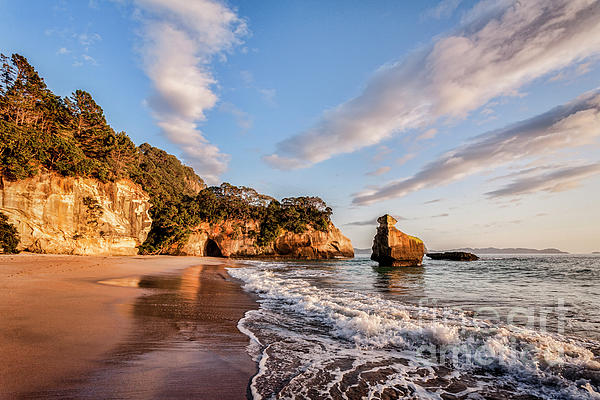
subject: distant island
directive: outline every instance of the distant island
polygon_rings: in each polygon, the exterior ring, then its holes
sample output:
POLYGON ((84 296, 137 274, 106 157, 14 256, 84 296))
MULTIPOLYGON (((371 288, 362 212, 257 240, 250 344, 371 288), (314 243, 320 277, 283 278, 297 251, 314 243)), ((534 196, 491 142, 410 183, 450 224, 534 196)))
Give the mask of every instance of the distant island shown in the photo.
POLYGON ((538 249, 524 248, 502 248, 488 247, 486 248, 463 248, 448 250, 444 250, 451 252, 467 252, 477 254, 570 254, 555 248, 538 249))
MULTIPOLYGON (((539 249, 523 248, 502 248, 489 247, 485 248, 461 248, 445 250, 431 250, 432 253, 443 252, 465 252, 477 254, 568 254, 570 253, 554 248, 539 249)), ((354 248, 354 254, 371 254, 372 250, 371 248, 354 248)), ((600 252, 592 252, 592 254, 600 254, 600 252)))

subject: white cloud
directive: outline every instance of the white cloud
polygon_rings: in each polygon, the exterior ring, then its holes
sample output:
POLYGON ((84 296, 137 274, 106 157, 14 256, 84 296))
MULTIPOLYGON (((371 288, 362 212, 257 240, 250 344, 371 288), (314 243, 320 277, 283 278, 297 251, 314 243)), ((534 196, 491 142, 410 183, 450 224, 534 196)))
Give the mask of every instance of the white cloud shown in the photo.
POLYGON ((155 93, 148 101, 154 116, 166 137, 181 148, 186 161, 210 184, 218 183, 218 176, 226 170, 229 156, 220 152, 217 147, 209 143, 200 130, 198 124, 206 119, 206 111, 214 107, 218 99, 212 88, 217 83, 210 71, 210 64, 215 56, 221 56, 235 46, 241 43, 241 37, 248 33, 245 21, 223 3, 215 0, 135 0, 144 24, 142 52, 144 68, 154 87, 155 93))
POLYGON ((489 132, 479 136, 470 142, 447 152, 424 167, 414 176, 357 194, 353 200, 354 204, 363 205, 398 197, 423 189, 447 184, 459 180, 476 173, 491 170, 499 166, 516 161, 547 155, 560 150, 587 145, 594 142, 600 135, 600 89, 584 94, 571 102, 553 109, 545 113, 499 130, 489 132))
POLYGON ((441 118, 460 119, 497 97, 519 95, 519 88, 534 80, 600 53, 600 2, 589 0, 542 0, 516 1, 484 1, 477 4, 463 20, 463 24, 456 32, 437 39, 430 46, 412 54, 401 61, 382 66, 368 82, 362 94, 324 113, 319 121, 313 128, 277 143, 276 153, 263 158, 274 167, 284 169, 306 167, 342 153, 348 153, 380 142, 395 134, 412 129, 426 129, 441 118))

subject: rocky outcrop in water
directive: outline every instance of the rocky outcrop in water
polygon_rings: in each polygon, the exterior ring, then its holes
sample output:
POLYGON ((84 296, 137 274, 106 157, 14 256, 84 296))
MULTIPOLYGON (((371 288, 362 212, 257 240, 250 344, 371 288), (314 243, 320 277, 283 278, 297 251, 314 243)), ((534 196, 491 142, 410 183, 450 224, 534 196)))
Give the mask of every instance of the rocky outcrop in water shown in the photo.
POLYGON ((427 253, 426 256, 434 260, 439 260, 460 261, 475 261, 479 259, 477 255, 467 252, 444 252, 440 253, 427 253))
POLYGON ((377 219, 379 224, 376 235, 373 242, 371 259, 378 262, 380 266, 418 266, 422 265, 422 260, 425 253, 424 243, 419 238, 408 235, 395 228, 397 220, 387 214, 377 219))
POLYGON ((0 211, 8 216, 10 222, 17 228, 20 238, 19 250, 43 253, 93 255, 137 255, 137 248, 145 239, 150 229, 152 221, 148 212, 150 208, 149 197, 139 186, 127 180, 104 183, 96 179, 77 177, 64 177, 58 174, 45 172, 23 180, 11 181, 0 176, 0 211))
POLYGON ((283 231, 276 237, 274 241, 265 246, 258 246, 256 238, 261 226, 255 221, 227 220, 219 224, 202 223, 194 229, 184 246, 171 248, 170 253, 174 255, 215 256, 247 258, 255 257, 301 259, 310 259, 308 260, 339 258, 350 258, 354 256, 353 247, 350 240, 342 234, 340 230, 331 224, 326 232, 317 230, 310 226, 302 233, 295 233, 288 231, 283 231))

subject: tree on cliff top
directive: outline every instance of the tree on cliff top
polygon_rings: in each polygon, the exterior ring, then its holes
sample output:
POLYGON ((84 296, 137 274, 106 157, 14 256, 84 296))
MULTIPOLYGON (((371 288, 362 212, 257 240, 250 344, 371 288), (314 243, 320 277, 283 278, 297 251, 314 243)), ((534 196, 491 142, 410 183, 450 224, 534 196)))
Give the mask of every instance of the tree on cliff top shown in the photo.
POLYGON ((0 249, 2 252, 11 254, 14 253, 18 253, 17 247, 20 241, 19 236, 17 230, 14 225, 8 222, 8 217, 4 214, 0 212, 0 249))
POLYGON ((191 168, 184 166, 177 158, 147 144, 137 147, 124 132, 116 133, 108 123, 101 107, 96 103, 91 94, 83 90, 77 90, 69 97, 62 98, 53 94, 36 71, 22 55, 14 54, 10 57, 0 53, 0 174, 11 180, 23 179, 35 175, 41 167, 69 176, 91 176, 107 182, 128 177, 142 185, 158 203, 183 195, 194 195, 205 186, 191 168))
POLYGON ((194 227, 198 226, 201 222, 218 223, 228 220, 258 221, 260 230, 255 235, 257 245, 263 247, 274 241, 282 231, 290 231, 296 233, 304 233, 310 226, 316 230, 328 231, 332 210, 319 197, 288 197, 279 202, 275 198, 261 194, 252 188, 235 186, 224 182, 222 185, 205 188, 194 196, 183 196, 178 201, 169 200, 161 205, 160 213, 153 213, 154 221, 148 237, 139 250, 144 254, 158 254, 167 252, 174 246, 180 246, 185 242, 194 227))

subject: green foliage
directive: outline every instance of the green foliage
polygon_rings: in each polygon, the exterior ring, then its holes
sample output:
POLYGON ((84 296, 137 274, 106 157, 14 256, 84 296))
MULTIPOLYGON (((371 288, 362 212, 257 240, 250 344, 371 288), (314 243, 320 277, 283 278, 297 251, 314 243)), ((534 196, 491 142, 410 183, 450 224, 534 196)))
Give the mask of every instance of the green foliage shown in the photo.
POLYGON ((165 152, 146 143, 139 146, 139 167, 137 172, 133 174, 133 179, 145 189, 151 197, 155 212, 171 202, 179 202, 185 196, 192 196, 197 194, 205 186, 203 181, 194 173, 193 169, 182 164, 176 157, 165 152))
POLYGON ((280 203, 276 201, 272 201, 267 207, 265 211, 264 216, 260 224, 260 231, 257 238, 257 246, 263 247, 272 242, 281 232, 281 221, 282 209, 280 203))
POLYGON ((0 212, 0 247, 4 253, 18 253, 17 247, 19 243, 20 239, 16 228, 12 224, 8 222, 8 217, 4 214, 0 212))
POLYGON ((187 198, 179 202, 168 202, 161 207, 154 217, 151 229, 145 242, 139 248, 140 254, 160 254, 165 252, 174 245, 181 246, 186 240, 191 232, 191 227, 198 224, 200 220, 192 216, 186 206, 191 204, 187 198))

